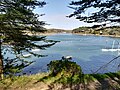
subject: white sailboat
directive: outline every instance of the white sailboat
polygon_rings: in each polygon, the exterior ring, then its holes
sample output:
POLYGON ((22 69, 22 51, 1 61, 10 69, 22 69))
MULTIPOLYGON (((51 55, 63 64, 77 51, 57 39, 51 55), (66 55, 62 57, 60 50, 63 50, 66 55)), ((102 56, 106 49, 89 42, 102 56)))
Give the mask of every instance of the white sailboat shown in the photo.
POLYGON ((106 51, 114 52, 115 51, 120 51, 120 44, 118 44, 118 48, 114 48, 115 42, 115 41, 114 39, 112 46, 112 48, 105 48, 101 50, 105 52, 106 51))

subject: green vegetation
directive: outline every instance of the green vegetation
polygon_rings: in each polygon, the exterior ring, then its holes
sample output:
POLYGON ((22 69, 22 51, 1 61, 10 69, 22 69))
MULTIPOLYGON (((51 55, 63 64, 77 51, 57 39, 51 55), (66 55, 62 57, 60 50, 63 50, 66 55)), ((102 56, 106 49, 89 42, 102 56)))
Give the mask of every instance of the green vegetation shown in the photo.
POLYGON ((89 34, 102 35, 107 35, 112 36, 110 35, 116 36, 120 36, 120 27, 118 26, 114 26, 110 27, 105 27, 101 28, 103 27, 98 28, 86 27, 81 27, 74 29, 73 29, 72 33, 85 34, 89 34), (101 34, 101 32, 102 32, 102 33, 101 34))
POLYGON ((119 4, 120 6, 120 1, 118 0, 103 0, 105 1, 101 0, 76 0, 78 1, 73 0, 73 2, 72 0, 69 7, 73 9, 75 11, 70 15, 69 16, 69 17, 73 17, 73 16, 77 18, 75 19, 80 19, 78 20, 83 21, 89 23, 93 23, 95 22, 103 24, 104 22, 104 25, 108 23, 105 22, 116 23, 120 23, 120 11, 119 11, 120 9, 119 4))
POLYGON ((60 59, 62 60, 57 60, 51 61, 48 65, 49 73, 43 73, 34 75, 26 76, 28 75, 20 76, 16 76, 9 78, 10 77, 6 77, 4 80, 0 81, 0 88, 3 90, 25 90, 23 89, 28 90, 32 88, 34 88, 34 90, 45 89, 45 88, 53 90, 64 90, 65 88, 69 88, 75 90, 83 90, 87 89, 92 90, 94 89, 95 90, 107 89, 112 90, 119 90, 120 88, 120 71, 119 71, 115 73, 96 74, 83 74, 80 66, 75 63, 75 62, 65 59, 60 59), (91 86, 92 84, 92 88, 91 86))
POLYGON ((30 65, 34 61, 30 61, 30 62, 20 57, 24 57, 24 54, 28 54, 40 57, 45 55, 40 55, 33 52, 32 53, 32 49, 39 49, 44 50, 49 47, 55 44, 56 42, 57 41, 50 40, 46 40, 46 37, 44 36, 37 36, 36 33, 38 33, 46 31, 46 29, 42 27, 45 25, 45 22, 41 21, 38 20, 39 16, 43 16, 41 15, 43 14, 39 15, 38 14, 33 12, 34 11, 36 7, 42 8, 45 4, 46 6, 46 2, 37 0, 0 0, 0 79, 3 79, 3 74, 10 74, 19 72, 21 69, 25 67, 30 65), (35 43, 38 41, 44 42, 44 46, 43 44, 39 45, 35 43), (8 53, 12 54, 13 57, 10 57, 6 54, 8 53), (29 33, 32 33, 32 35, 29 35, 29 33))
POLYGON ((85 34, 89 34, 93 32, 90 32, 90 27, 78 27, 80 28, 76 28, 72 30, 72 33, 76 33, 85 34))
POLYGON ((29 88, 28 90, 30 89, 30 87, 34 85, 34 83, 40 79, 41 78, 47 75, 47 73, 42 73, 40 74, 33 75, 27 76, 28 75, 20 76, 14 76, 10 78, 8 77, 4 78, 1 82, 0 80, 0 89, 3 90, 25 90, 25 88, 29 88))
POLYGON ((60 76, 59 80, 57 82, 65 83, 69 83, 72 82, 73 83, 82 81, 81 80, 80 76, 81 78, 82 76, 82 72, 81 67, 74 62, 70 61, 67 59, 64 59, 60 60, 56 60, 52 61, 48 64, 48 68, 50 71, 50 76, 54 77, 55 76, 60 76))
POLYGON ((43 33, 65 33, 63 32, 67 33, 71 33, 71 30, 67 30, 59 29, 48 29, 43 33))

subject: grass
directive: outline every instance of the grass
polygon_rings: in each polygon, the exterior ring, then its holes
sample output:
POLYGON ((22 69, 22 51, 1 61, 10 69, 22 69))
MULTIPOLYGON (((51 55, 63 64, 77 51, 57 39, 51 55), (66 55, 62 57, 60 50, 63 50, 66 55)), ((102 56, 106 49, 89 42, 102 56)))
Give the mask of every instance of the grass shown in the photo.
POLYGON ((48 75, 48 73, 38 73, 40 74, 31 75, 27 76, 29 75, 18 76, 14 76, 10 78, 5 78, 4 80, 0 81, 0 90, 13 90, 13 89, 17 90, 18 89, 19 90, 21 88, 29 87, 33 85, 34 83, 35 82, 39 80, 40 78, 44 78, 43 77, 48 75))
MULTIPOLYGON (((16 76, 9 78, 5 78, 4 80, 0 81, 0 90, 29 90, 26 88, 35 87, 36 83, 38 86, 42 85, 38 83, 44 82, 43 86, 44 85, 50 85, 52 82, 52 84, 57 83, 62 83, 58 81, 60 80, 59 79, 63 81, 61 82, 64 82, 64 84, 70 83, 69 82, 71 78, 69 77, 65 78, 67 77, 65 77, 61 79, 60 78, 62 77, 59 75, 54 77, 50 76, 49 77, 49 73, 38 73, 40 74, 31 75, 27 76, 29 75, 20 76, 16 76)), ((116 72, 118 73, 114 73, 98 74, 84 74, 84 77, 82 78, 83 82, 87 84, 87 83, 91 82, 95 82, 93 81, 97 80, 99 81, 104 79, 106 78, 110 78, 114 79, 114 77, 118 77, 116 78, 120 79, 120 72, 116 72)), ((73 82, 74 84, 80 82, 76 80, 79 80, 77 79, 78 77, 77 76, 73 78, 73 82)))
MULTIPOLYGON (((64 84, 70 83, 71 82, 71 78, 69 77, 64 77, 61 79, 61 75, 57 74, 59 75, 53 77, 52 75, 51 77, 49 73, 38 73, 40 74, 31 75, 27 76, 29 75, 19 76, 14 76, 10 78, 7 78, 7 76, 4 80, 0 81, 0 90, 29 90, 26 88, 35 87, 39 87, 41 84, 41 82, 45 83, 41 85, 44 85, 42 86, 46 85, 50 85, 52 82, 52 84, 57 83, 61 83, 62 82, 64 84), (61 82, 59 81, 61 80, 61 82)), ((94 82, 95 80, 100 81, 105 79, 106 78, 110 78, 114 80, 114 77, 117 77, 120 81, 120 71, 116 73, 112 73, 98 74, 84 74, 84 76, 82 78, 83 81, 81 82, 84 83, 82 82, 86 83, 86 84, 90 82, 94 82)), ((72 78, 72 83, 77 84, 79 81, 78 76, 72 78)), ((119 84, 119 81, 118 82, 119 84)))

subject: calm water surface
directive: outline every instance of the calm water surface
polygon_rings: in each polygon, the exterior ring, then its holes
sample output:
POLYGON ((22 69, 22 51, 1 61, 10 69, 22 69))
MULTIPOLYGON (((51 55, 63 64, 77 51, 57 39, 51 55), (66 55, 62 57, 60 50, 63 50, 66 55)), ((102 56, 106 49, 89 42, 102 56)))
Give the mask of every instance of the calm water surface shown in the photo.
MULTIPOLYGON (((37 61, 28 67, 24 69, 24 72, 28 72, 27 73, 31 72, 32 74, 35 73, 42 72, 46 72, 47 70, 47 64, 52 60, 60 60, 62 56, 66 56, 69 55, 73 57, 72 61, 74 61, 79 65, 81 66, 84 73, 92 73, 96 71, 100 67, 108 62, 117 56, 118 56, 119 52, 118 51, 114 52, 104 52, 100 49, 105 48, 111 48, 112 46, 113 41, 115 40, 115 48, 119 47, 118 46, 118 42, 120 42, 120 38, 105 37, 99 36, 86 36, 70 34, 57 34, 55 35, 47 36, 48 39, 57 40, 61 42, 59 42, 50 48, 49 48, 46 50, 41 51, 37 51, 37 53, 39 53, 43 54, 48 55, 47 57, 37 58, 32 56, 30 59, 33 60, 37 61)), ((113 62, 108 65, 104 68, 98 71, 100 72, 97 73, 101 73, 117 71, 120 69, 118 66, 120 63, 120 57, 113 62)))

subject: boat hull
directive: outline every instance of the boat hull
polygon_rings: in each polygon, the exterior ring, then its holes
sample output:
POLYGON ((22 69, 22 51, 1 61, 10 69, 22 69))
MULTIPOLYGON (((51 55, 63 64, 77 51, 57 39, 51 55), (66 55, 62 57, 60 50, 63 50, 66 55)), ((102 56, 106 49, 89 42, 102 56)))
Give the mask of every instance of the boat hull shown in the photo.
POLYGON ((112 52, 116 51, 120 51, 120 49, 102 49, 102 51, 110 51, 112 52))

